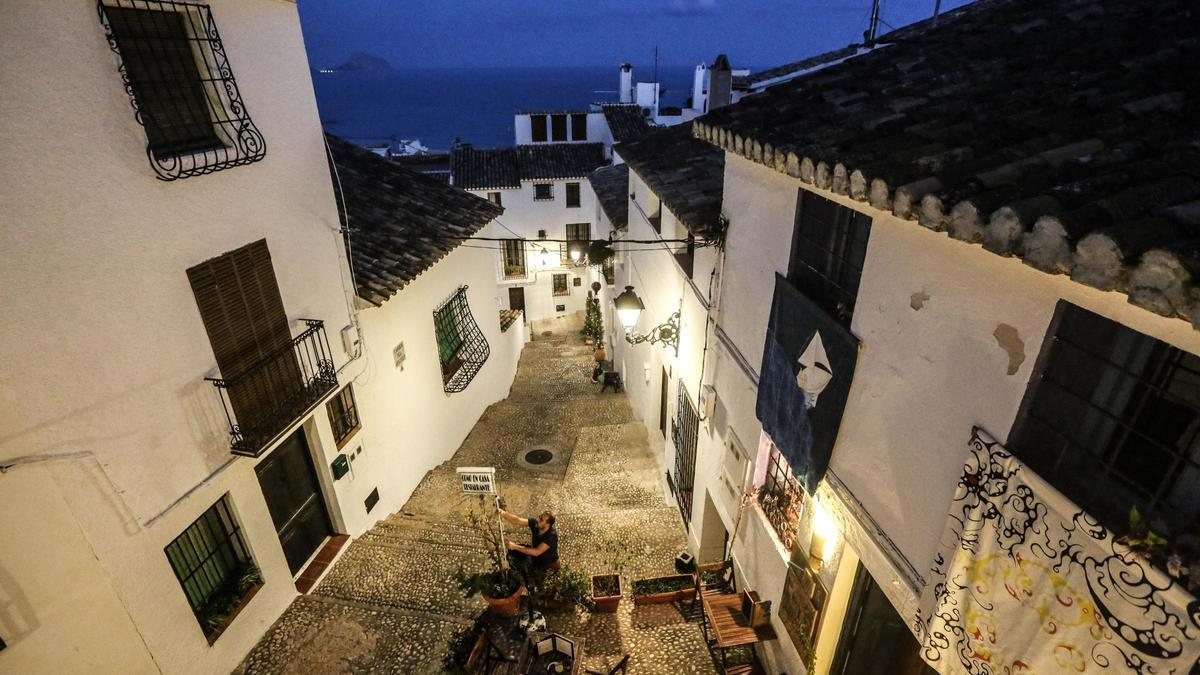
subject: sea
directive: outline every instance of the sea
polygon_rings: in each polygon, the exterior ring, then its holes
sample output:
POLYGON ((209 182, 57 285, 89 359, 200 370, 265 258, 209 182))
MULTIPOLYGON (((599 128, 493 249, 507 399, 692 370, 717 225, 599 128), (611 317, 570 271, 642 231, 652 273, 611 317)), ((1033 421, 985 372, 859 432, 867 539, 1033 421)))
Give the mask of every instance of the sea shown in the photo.
MULTIPOLYGON (((455 69, 409 69, 312 72, 321 120, 325 130, 360 145, 416 138, 433 151, 447 151, 457 140, 481 147, 502 147, 514 145, 513 116, 516 111, 586 110, 590 103, 617 101, 618 66, 588 67, 455 69)), ((682 106, 691 94, 693 67, 658 67, 658 78, 663 88, 660 106, 682 106)), ((634 69, 635 80, 653 80, 652 68, 634 69)))

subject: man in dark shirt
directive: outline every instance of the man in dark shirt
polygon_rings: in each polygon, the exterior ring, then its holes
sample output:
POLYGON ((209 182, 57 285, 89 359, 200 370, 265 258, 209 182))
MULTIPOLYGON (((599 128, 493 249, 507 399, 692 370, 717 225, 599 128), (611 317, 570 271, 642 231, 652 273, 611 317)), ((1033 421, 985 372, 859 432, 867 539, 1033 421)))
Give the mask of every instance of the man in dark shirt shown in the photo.
POLYGON ((529 527, 531 534, 531 543, 528 547, 509 540, 507 544, 509 561, 515 567, 521 567, 525 561, 529 561, 542 571, 554 567, 558 561, 558 536, 554 528, 555 516, 547 510, 534 518, 523 518, 499 508, 498 514, 504 521, 513 525, 529 527))

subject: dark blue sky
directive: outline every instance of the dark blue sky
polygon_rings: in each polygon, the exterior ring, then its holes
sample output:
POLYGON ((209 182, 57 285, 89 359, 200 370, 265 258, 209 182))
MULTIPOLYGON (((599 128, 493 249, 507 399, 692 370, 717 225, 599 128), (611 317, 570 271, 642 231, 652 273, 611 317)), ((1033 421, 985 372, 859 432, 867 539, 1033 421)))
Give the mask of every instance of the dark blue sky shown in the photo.
MULTIPOLYGON (((658 45, 662 65, 688 66, 711 61, 718 52, 727 52, 735 66, 769 67, 861 41, 870 14, 871 0, 298 0, 310 63, 315 67, 330 67, 359 51, 380 55, 399 68, 584 66, 613 65, 626 61, 643 64, 652 62, 654 46, 658 45)), ((880 17, 888 24, 899 27, 931 15, 936 0, 884 0, 880 17)), ((942 0, 943 11, 966 4, 965 0, 942 0)))

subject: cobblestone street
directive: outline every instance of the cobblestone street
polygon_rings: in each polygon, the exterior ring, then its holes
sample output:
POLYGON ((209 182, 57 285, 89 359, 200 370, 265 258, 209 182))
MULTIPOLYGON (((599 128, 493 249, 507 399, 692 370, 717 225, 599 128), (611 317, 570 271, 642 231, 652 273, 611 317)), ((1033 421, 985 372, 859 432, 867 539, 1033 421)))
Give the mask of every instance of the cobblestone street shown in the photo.
MULTIPOLYGON (((576 331, 566 327, 554 335, 539 334, 526 346, 509 397, 488 408, 453 458, 426 475, 402 511, 389 515, 352 543, 310 595, 299 596, 240 665, 238 673, 437 673, 451 634, 470 623, 486 605, 480 598, 464 599, 450 577, 462 562, 470 569, 484 565, 485 553, 478 537, 463 524, 462 509, 476 502, 461 493, 455 471, 456 466, 494 466, 508 510, 525 515, 549 509, 556 513, 562 563, 590 574, 608 572, 603 547, 623 541, 635 555, 624 573, 625 597, 617 614, 590 614, 574 608, 546 613, 550 630, 585 639, 585 668, 605 671, 626 653, 632 654, 630 673, 715 673, 702 638, 701 625, 674 605, 633 606, 627 586, 633 578, 674 573, 673 556, 684 547, 685 537, 679 513, 662 489, 659 470, 648 447, 645 427, 635 420, 625 394, 602 393, 591 380, 592 348, 583 344, 576 331), (536 466, 521 461, 527 450, 545 447, 556 453, 552 461, 536 466)), ((509 538, 526 541, 529 533, 508 527, 509 538)))

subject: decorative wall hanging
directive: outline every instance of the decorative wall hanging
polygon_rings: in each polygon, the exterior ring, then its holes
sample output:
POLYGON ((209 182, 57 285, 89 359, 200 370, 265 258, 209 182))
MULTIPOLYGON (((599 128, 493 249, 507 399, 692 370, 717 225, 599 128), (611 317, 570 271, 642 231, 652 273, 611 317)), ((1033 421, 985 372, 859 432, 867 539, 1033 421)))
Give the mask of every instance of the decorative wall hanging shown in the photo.
POLYGON ((1118 542, 1111 533, 979 429, 973 429, 967 460, 950 510, 932 576, 914 623, 925 660, 944 674, 1073 673, 1200 673, 1200 603, 1175 581, 1118 542))

